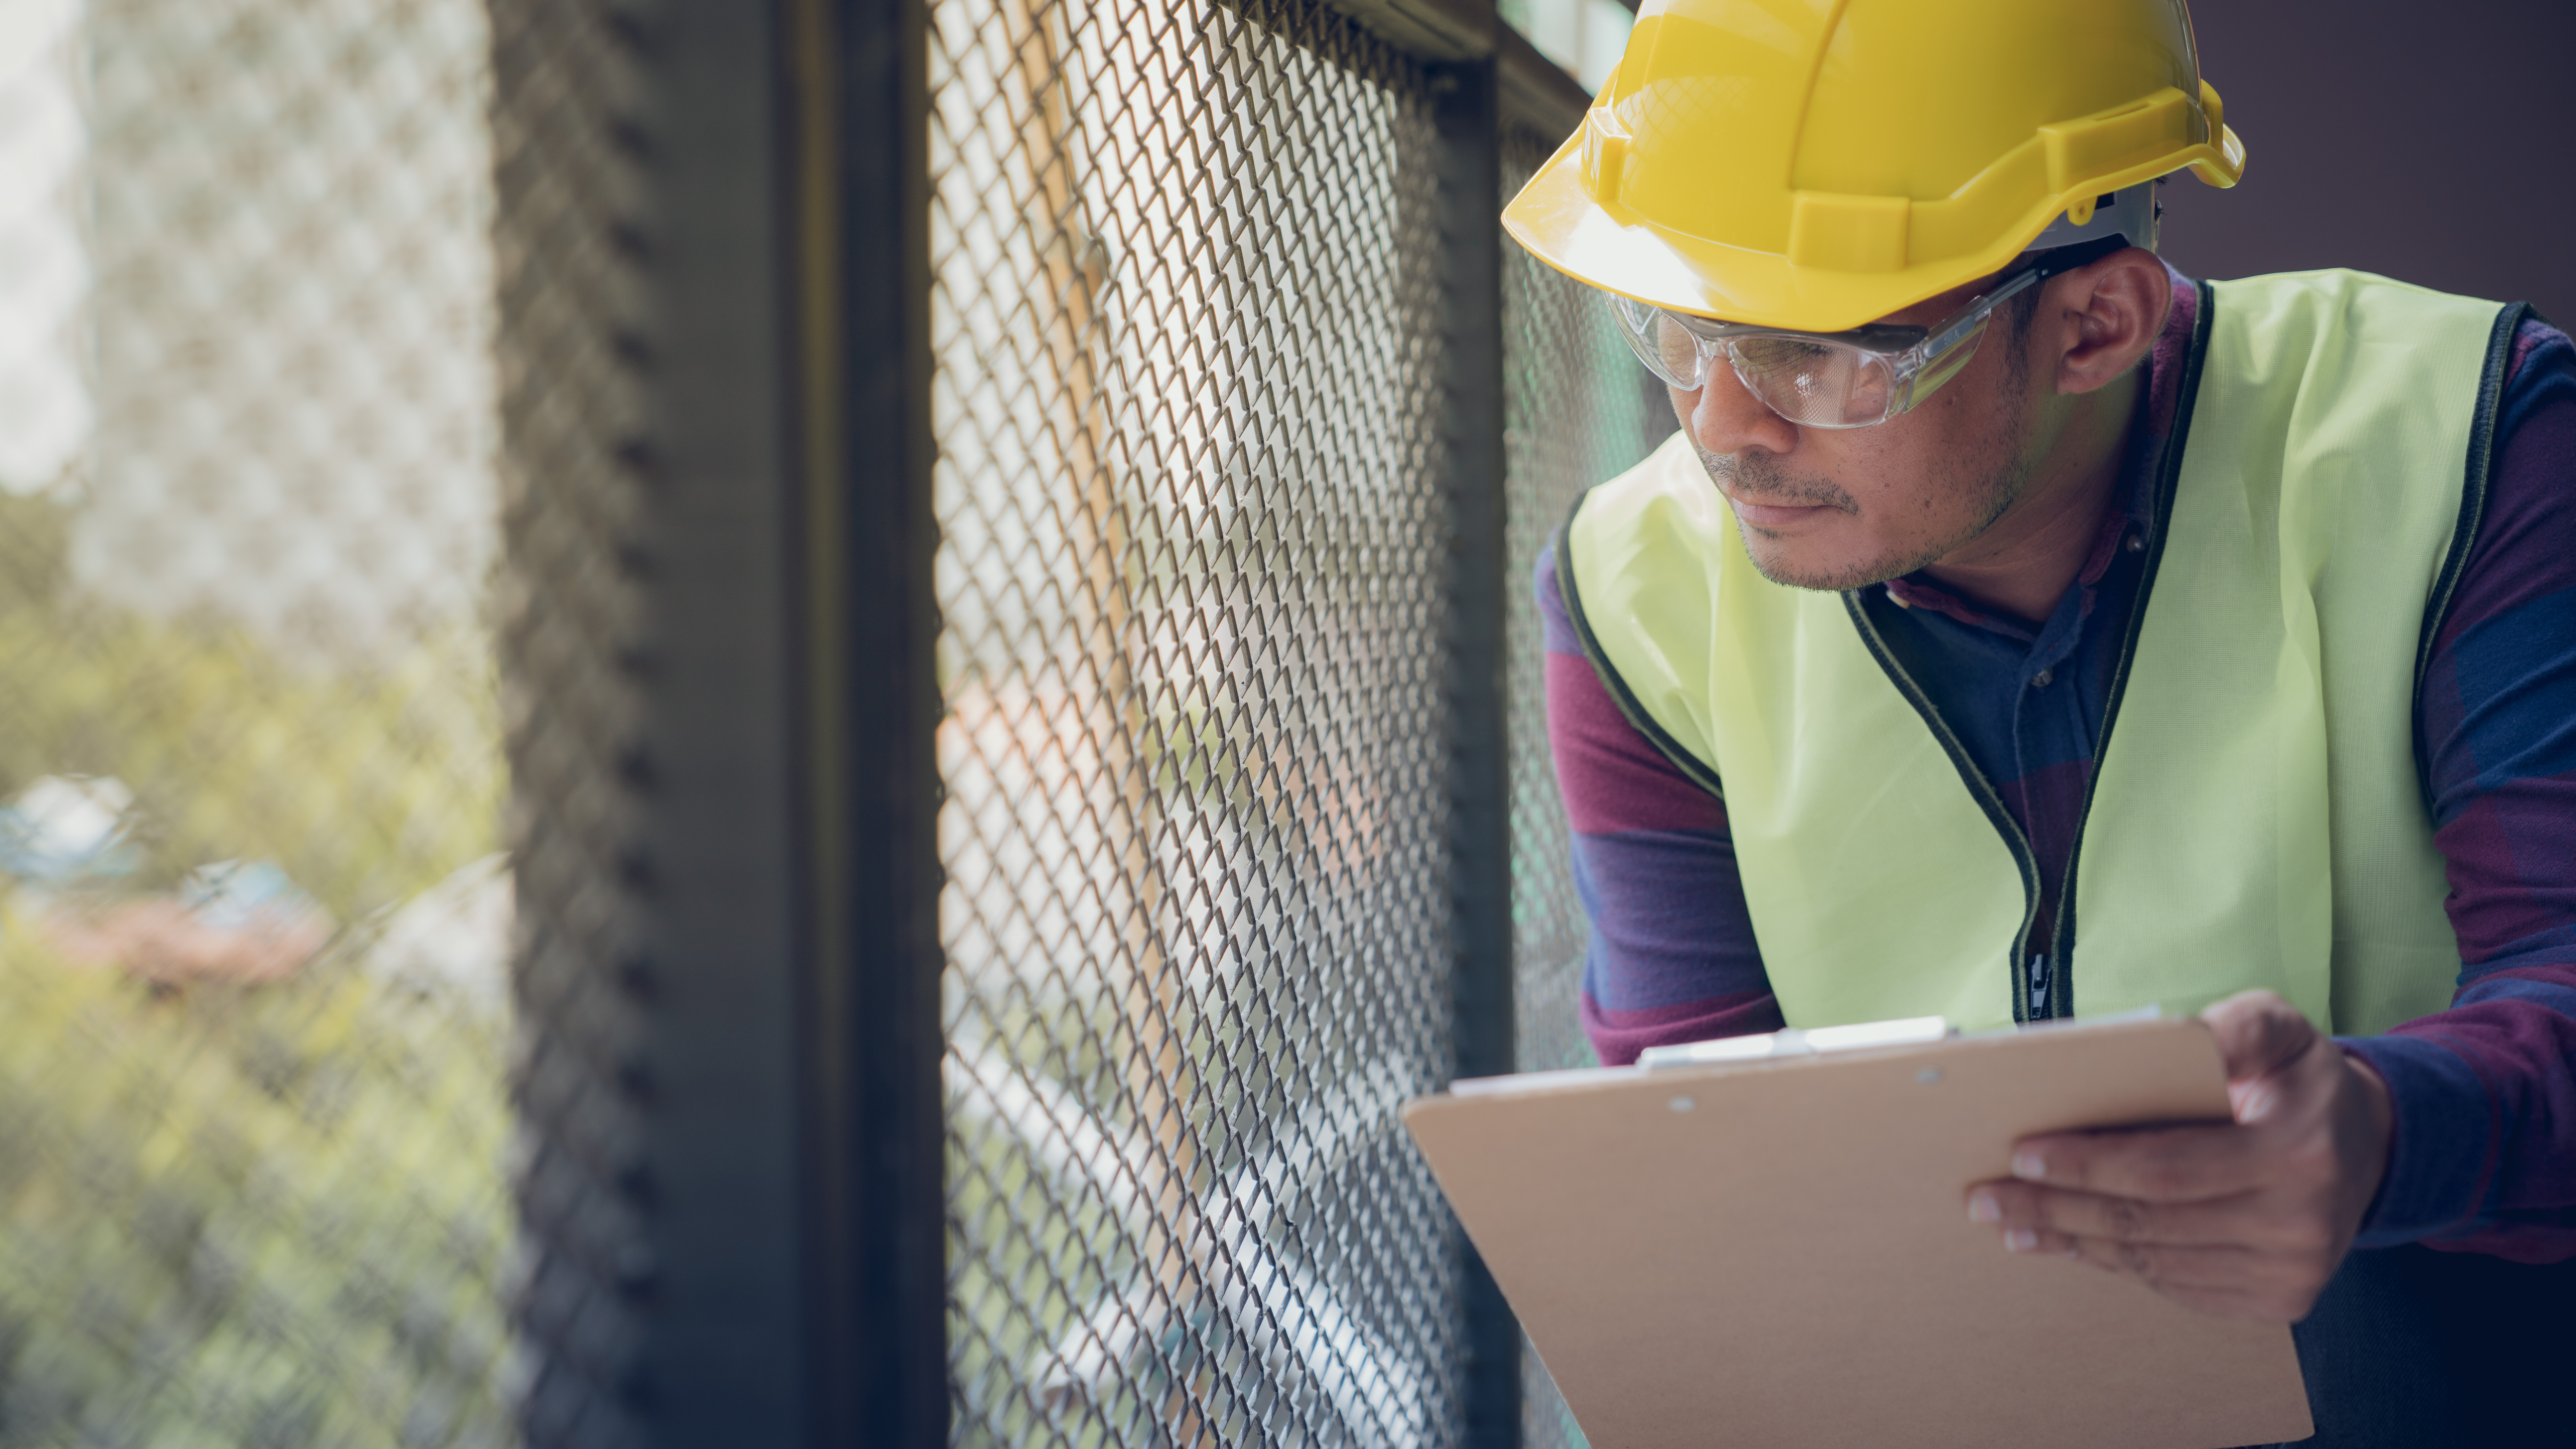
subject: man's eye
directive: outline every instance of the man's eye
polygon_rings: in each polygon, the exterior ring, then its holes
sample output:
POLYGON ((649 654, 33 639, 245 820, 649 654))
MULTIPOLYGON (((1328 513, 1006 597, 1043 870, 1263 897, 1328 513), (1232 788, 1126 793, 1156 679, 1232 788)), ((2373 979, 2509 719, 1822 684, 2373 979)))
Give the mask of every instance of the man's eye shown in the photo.
POLYGON ((1755 337, 1736 343, 1736 354, 1743 366, 1765 372, 1807 370, 1836 356, 1842 349, 1806 340, 1789 338, 1755 337))

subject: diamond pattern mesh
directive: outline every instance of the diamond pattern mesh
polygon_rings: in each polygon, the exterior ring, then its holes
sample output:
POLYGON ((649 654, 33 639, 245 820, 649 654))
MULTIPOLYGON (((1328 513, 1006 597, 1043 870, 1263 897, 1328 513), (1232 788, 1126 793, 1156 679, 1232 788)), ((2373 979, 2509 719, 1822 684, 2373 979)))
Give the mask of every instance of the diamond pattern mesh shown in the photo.
MULTIPOLYGON (((1634 465, 1673 428, 1669 405, 1626 346, 1596 292, 1544 265, 1506 238, 1503 268, 1506 387, 1507 546, 1516 592, 1507 622, 1518 1068, 1532 1071, 1595 1063, 1576 1014, 1587 926, 1570 871, 1570 840, 1547 746, 1543 642, 1539 614, 1527 591, 1536 563, 1581 493, 1634 465)), ((1503 194, 1513 195, 1554 150, 1555 138, 1507 127, 1503 152, 1503 194)))
MULTIPOLYGON (((1670 428, 1670 411, 1615 330, 1615 324, 1592 290, 1543 265, 1506 238, 1503 261, 1506 433, 1506 545, 1516 590, 1507 623, 1517 1067, 1524 1071, 1592 1065, 1596 1060, 1580 1028, 1578 1006, 1587 924, 1570 872, 1570 839, 1547 745, 1543 642, 1539 615, 1526 590, 1537 560, 1581 492, 1637 463, 1670 428)), ((1536 1449, 1584 1442, 1533 1351, 1524 1360, 1524 1443, 1536 1449)), ((1561 139, 1507 126, 1502 154, 1504 195, 1516 194, 1561 139)))
MULTIPOLYGON (((638 1435, 637 1321, 652 1293, 635 1051, 650 998, 635 841, 643 791, 638 527, 650 474, 646 30, 625 6, 461 0, 14 0, 0 46, 0 695, 0 1444, 623 1445, 638 1435)), ((936 0, 930 41, 940 562, 952 1400, 961 1444, 1450 1443, 1460 1420, 1454 1238, 1392 1111, 1449 1070, 1447 558, 1431 119, 1424 74, 1310 0, 936 0)), ((1510 567, 1522 578, 1573 494, 1643 453, 1654 407, 1586 293, 1506 248, 1510 567)), ((1583 934, 1546 754, 1535 613, 1510 618, 1515 950, 1524 1068, 1583 1060, 1572 1009, 1583 934)), ((1531 1442, 1580 1441, 1534 1372, 1531 1442)), ((1507 142, 1507 190, 1545 153, 1544 137, 1507 142)))
POLYGON ((606 1449, 638 1441, 637 1318, 655 1283, 643 1222, 651 1182, 640 1166, 644 1078, 635 1063, 655 968, 643 942, 640 799, 652 784, 639 682, 651 659, 642 628, 642 522, 652 460, 643 384, 654 351, 647 303, 649 110, 641 54, 652 38, 633 6, 495 0, 493 138, 500 213, 502 524, 506 559, 495 609, 514 795, 511 841, 524 908, 516 999, 522 1018, 512 1087, 520 1134, 514 1182, 526 1240, 516 1283, 521 1419, 532 1447, 606 1449))
POLYGON ((1445 1078, 1450 1060, 1443 634, 1446 612, 1430 114, 1419 72, 1314 4, 1219 5, 1200 0, 941 0, 933 9, 933 233, 945 811, 951 1325, 955 1439, 966 1444, 1434 1445, 1456 1433, 1455 1260, 1445 1211, 1392 1110, 1445 1078))
POLYGON ((488 22, 475 0, 12 0, 0 15, 0 573, 0 1445, 498 1445, 512 1442, 505 1270, 514 1246, 505 1170, 513 883, 503 844, 502 716, 484 601, 496 541, 488 22))

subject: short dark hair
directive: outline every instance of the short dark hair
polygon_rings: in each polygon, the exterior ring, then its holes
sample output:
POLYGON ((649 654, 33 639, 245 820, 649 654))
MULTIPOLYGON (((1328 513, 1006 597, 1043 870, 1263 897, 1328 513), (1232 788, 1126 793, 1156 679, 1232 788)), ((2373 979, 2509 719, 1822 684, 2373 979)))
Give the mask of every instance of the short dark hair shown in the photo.
POLYGON ((2029 287, 2007 300, 2004 310, 2008 313, 2012 340, 2018 345, 2026 344, 2033 325, 2044 288, 2042 284, 2029 287))

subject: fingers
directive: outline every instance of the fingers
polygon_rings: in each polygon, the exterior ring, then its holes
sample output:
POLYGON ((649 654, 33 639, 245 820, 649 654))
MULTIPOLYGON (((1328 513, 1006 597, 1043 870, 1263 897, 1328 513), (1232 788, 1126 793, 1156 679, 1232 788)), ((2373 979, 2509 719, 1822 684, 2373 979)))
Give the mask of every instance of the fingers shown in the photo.
POLYGON ((2285 1068, 2325 1038, 2294 1006, 2270 990, 2243 992, 2209 1007, 2200 1017, 2212 1032, 2231 1083, 2241 1082, 2285 1068))
POLYGON ((2025 1139, 2016 1145, 2010 1165, 2016 1178, 2049 1186, 2155 1202, 2199 1201, 2235 1195, 2258 1185, 2264 1178, 2267 1143, 2238 1127, 2231 1125, 2096 1133, 2070 1133, 2025 1139))
POLYGON ((2206 1313, 2291 1324, 2307 1315, 2326 1279, 2281 1265, 2267 1255, 2238 1247, 2162 1245, 2119 1241, 2044 1230, 2016 1230, 2006 1236, 2008 1251, 2072 1258, 2103 1270, 2135 1278, 2157 1292, 2206 1313))
POLYGON ((1968 1215, 1972 1220, 1995 1224, 2008 1235, 2021 1231, 2122 1242, 2185 1246, 2245 1245, 2248 1215, 2243 1197, 2184 1203, 2157 1203, 2092 1193, 2057 1191, 2012 1181, 1979 1185, 1969 1193, 1968 1215))
POLYGON ((2197 1288, 2212 1291, 2243 1292, 2256 1256, 2247 1249, 2219 1246, 2191 1246, 2130 1242, 2043 1230, 2025 1230, 2006 1239, 2008 1251, 2076 1257, 2095 1266, 2135 1276, 2158 1288, 2197 1288))

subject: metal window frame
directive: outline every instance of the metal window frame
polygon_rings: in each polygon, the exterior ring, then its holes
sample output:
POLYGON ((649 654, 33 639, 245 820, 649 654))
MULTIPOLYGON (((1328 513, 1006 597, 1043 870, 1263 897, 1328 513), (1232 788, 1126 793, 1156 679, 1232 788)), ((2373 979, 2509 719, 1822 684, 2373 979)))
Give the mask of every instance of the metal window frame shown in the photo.
MULTIPOLYGON (((638 1441, 659 1444, 943 1446, 948 1435, 940 992, 935 547, 931 497, 926 0, 666 0, 645 12, 636 46, 651 102, 649 281, 656 326, 640 567, 646 788, 636 799, 651 989, 632 1072, 651 1086, 638 1117, 647 1285, 629 1296, 632 1370, 619 1378, 638 1441)), ((1336 7, 1433 68, 1441 145, 1449 496, 1459 539, 1447 569, 1461 621, 1450 640, 1459 1071, 1510 1070, 1512 978, 1502 623, 1510 588, 1503 552, 1499 128, 1509 120, 1571 131, 1586 103, 1579 87, 1498 21, 1489 0, 1333 0, 1336 7)), ((1471 1270, 1467 1282, 1469 1444, 1511 1446, 1520 1435, 1519 1333, 1490 1280, 1471 1270)), ((530 1422, 531 1449, 629 1441, 591 1421, 530 1422)))
MULTIPOLYGON (((1505 409, 1500 214, 1503 134, 1511 126, 1572 133, 1590 100, 1572 78, 1499 20, 1489 0, 1335 0, 1336 5, 1391 41, 1430 60, 1441 148, 1436 165, 1442 212, 1448 494, 1455 530, 1448 577, 1455 603, 1448 659, 1451 700, 1452 876, 1456 1069, 1461 1077, 1513 1071, 1515 1031, 1507 668, 1504 621, 1516 586, 1506 548, 1505 409)), ((1523 1335, 1499 1288, 1462 1235, 1461 1313, 1466 1347, 1463 1442, 1470 1449, 1518 1449, 1523 1432, 1523 1335)))
POLYGON ((785 0, 792 281, 783 298, 798 327, 795 402, 804 504, 805 727, 799 754, 808 766, 806 913, 811 951, 803 1047, 808 1108, 805 1233, 811 1253, 812 1443, 934 1446, 948 1439, 943 1092, 940 990, 936 633, 932 475, 927 49, 925 0, 785 0))
MULTIPOLYGON (((1443 326, 1446 363, 1446 492, 1453 523, 1449 667, 1453 981, 1456 1073, 1465 1077, 1510 1072, 1515 1046, 1511 913, 1511 841, 1504 622, 1508 591, 1504 522, 1504 378, 1500 240, 1494 219, 1501 207, 1497 68, 1489 61, 1466 61, 1433 67, 1443 259, 1443 326)), ((1516 1320, 1472 1246, 1463 1242, 1462 1313, 1465 1331, 1464 1442, 1473 1449, 1503 1449, 1518 1443, 1521 1418, 1520 1333, 1516 1320)))

